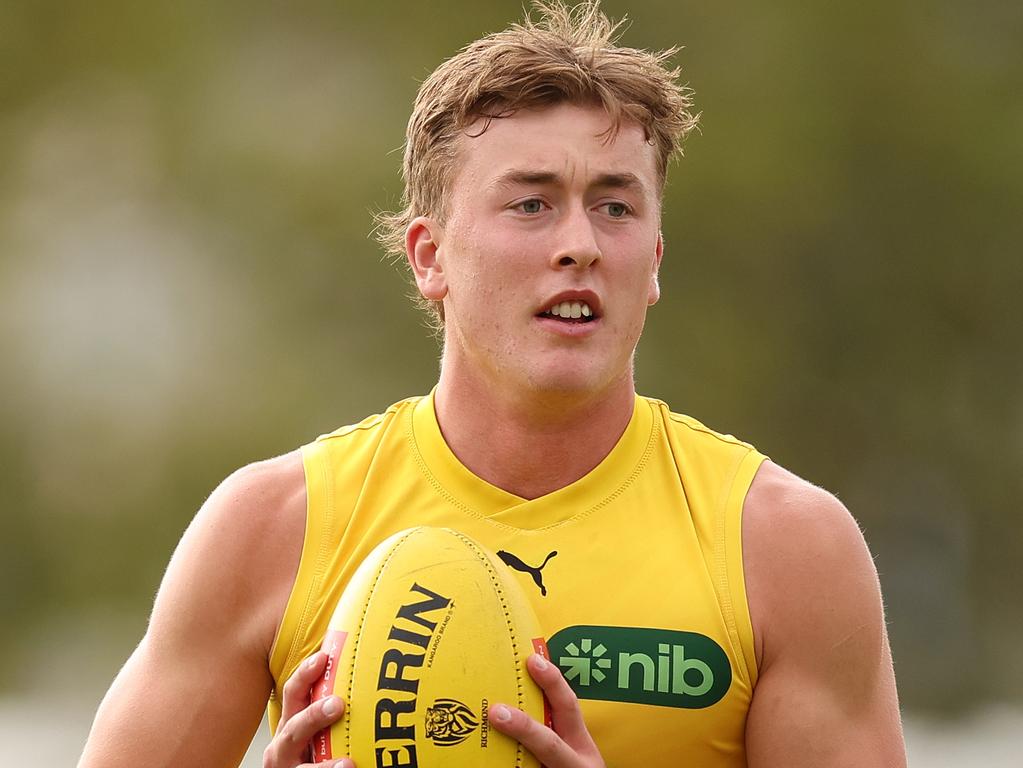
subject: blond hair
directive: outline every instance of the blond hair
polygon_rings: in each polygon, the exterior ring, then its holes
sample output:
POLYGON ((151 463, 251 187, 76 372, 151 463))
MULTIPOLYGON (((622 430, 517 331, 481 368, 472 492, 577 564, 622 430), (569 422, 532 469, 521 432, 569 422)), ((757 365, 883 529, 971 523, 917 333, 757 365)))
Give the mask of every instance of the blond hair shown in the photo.
MULTIPOLYGON (((598 0, 587 0, 570 9, 560 2, 537 0, 532 4, 540 17, 535 21, 529 17, 505 30, 474 41, 438 67, 420 87, 407 128, 403 167, 403 210, 377 215, 377 238, 389 254, 405 262, 405 231, 413 219, 424 214, 444 221, 447 188, 456 164, 460 140, 467 128, 483 117, 482 133, 493 119, 509 116, 518 110, 564 103, 601 105, 612 120, 603 140, 612 141, 625 119, 640 124, 656 151, 659 182, 663 185, 670 158, 681 153, 682 140, 696 125, 699 116, 692 113, 691 90, 677 82, 679 69, 666 66, 678 47, 655 53, 616 45, 624 19, 613 23, 600 9, 598 0)), ((430 310, 437 326, 444 320, 440 303, 423 300, 415 293, 418 302, 430 310)))

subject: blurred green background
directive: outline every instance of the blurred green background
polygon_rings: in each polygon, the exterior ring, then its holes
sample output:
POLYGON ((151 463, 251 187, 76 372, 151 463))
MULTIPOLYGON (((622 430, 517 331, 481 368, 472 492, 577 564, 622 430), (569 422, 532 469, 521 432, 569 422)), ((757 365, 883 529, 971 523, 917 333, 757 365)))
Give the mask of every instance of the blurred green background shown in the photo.
MULTIPOLYGON (((382 259, 370 235, 373 210, 396 206, 404 126, 419 81, 464 43, 522 16, 520 2, 175 2, 0 1, 0 608, 0 696, 46 697, 63 685, 93 706, 142 631, 160 575, 181 532, 212 487, 238 465, 284 451, 432 385, 439 351, 408 299, 404 272, 382 259)), ((837 4, 606 1, 607 12, 634 20, 623 42, 648 49, 685 44, 678 57, 703 119, 670 176, 666 202, 663 301, 652 311, 637 363, 639 388, 718 429, 740 435, 805 477, 836 492, 860 520, 881 572, 902 702, 907 710, 957 714, 998 702, 1023 703, 1023 527, 1019 512, 1023 474, 1023 3, 1005 1, 892 0, 837 4)))

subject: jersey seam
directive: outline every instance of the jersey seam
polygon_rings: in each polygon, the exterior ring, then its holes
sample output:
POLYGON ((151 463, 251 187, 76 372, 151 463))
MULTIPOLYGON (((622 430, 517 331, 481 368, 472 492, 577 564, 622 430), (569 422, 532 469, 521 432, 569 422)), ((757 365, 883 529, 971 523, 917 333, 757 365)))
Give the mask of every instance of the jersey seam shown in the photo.
MULTIPOLYGON (((328 470, 328 462, 325 455, 316 457, 324 487, 324 513, 322 517, 322 529, 318 529, 319 539, 313 574, 310 578, 310 587, 307 592, 302 611, 293 634, 284 670, 285 673, 296 660, 297 652, 306 634, 310 621, 316 596, 320 591, 324 576, 328 551, 328 543, 331 539, 331 535, 334 515, 334 505, 333 490, 328 470)), ((314 506, 311 499, 307 499, 310 520, 314 506)))
POLYGON ((734 615, 730 585, 727 568, 726 518, 729 512, 728 508, 736 478, 745 455, 736 461, 724 486, 719 508, 715 517, 715 568, 718 585, 718 593, 730 643, 736 656, 736 661, 742 664, 748 682, 750 673, 746 668, 745 658, 738 640, 738 633, 734 615))
POLYGON ((715 439, 720 442, 736 447, 741 447, 753 450, 752 446, 736 437, 720 433, 704 425, 698 423, 694 423, 692 419, 682 416, 671 411, 668 405, 660 401, 656 401, 664 406, 668 411, 668 418, 672 421, 685 427, 695 432, 699 432, 715 439))
MULTIPOLYGON (((746 461, 757 452, 751 448, 738 458, 732 469, 728 480, 723 487, 722 500, 716 517, 715 560, 716 577, 719 585, 719 597, 721 601, 729 639, 737 662, 741 664, 748 684, 752 687, 754 683, 753 670, 749 669, 748 658, 738 626, 733 598, 732 582, 729 576, 728 558, 729 554, 729 532, 728 527, 736 518, 741 522, 741 507, 747 494, 742 494, 742 499, 735 499, 737 479, 746 461), (739 515, 733 515, 733 500, 740 505, 739 515)), ((740 551, 736 554, 741 558, 741 528, 736 534, 740 537, 740 551)))
POLYGON ((346 437, 354 433, 378 428, 387 414, 383 414, 376 417, 357 424, 340 428, 333 432, 321 436, 318 440, 325 441, 346 437))
POLYGON ((421 397, 412 397, 401 401, 389 407, 382 413, 367 417, 356 424, 342 426, 333 431, 320 436, 316 441, 324 441, 347 437, 354 433, 374 429, 380 427, 381 423, 390 416, 393 417, 403 405, 417 401, 421 397))

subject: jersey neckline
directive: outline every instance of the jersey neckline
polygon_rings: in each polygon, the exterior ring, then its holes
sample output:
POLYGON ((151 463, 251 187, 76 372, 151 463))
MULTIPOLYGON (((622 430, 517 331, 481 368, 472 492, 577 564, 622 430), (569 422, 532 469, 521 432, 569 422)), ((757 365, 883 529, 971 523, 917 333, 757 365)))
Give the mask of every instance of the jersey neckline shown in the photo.
POLYGON ((434 406, 434 391, 417 402, 412 410, 409 426, 411 447, 422 469, 436 489, 451 502, 471 514, 499 524, 519 529, 532 530, 558 525, 590 512, 623 491, 633 480, 645 463, 653 444, 655 422, 652 403, 639 395, 635 396, 633 413, 624 432, 607 456, 593 469, 581 478, 562 488, 532 500, 525 499, 498 487, 471 472, 451 451, 440 430, 434 406))

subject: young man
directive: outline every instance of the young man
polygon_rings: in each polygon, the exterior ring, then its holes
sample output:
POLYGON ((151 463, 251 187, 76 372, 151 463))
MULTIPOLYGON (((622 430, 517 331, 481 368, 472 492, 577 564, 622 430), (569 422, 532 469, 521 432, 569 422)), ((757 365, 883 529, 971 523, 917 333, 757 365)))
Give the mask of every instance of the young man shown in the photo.
POLYGON ((385 536, 415 524, 453 526, 506 556, 548 632, 555 662, 574 655, 592 672, 566 680, 557 666, 532 657, 528 666, 553 706, 553 731, 502 704, 491 705, 490 722, 552 768, 612 766, 897 766, 905 764, 897 700, 876 572, 857 525, 836 499, 772 463, 750 446, 635 394, 632 361, 648 307, 659 299, 661 197, 668 158, 694 123, 687 94, 659 56, 614 45, 614 27, 589 3, 572 12, 542 5, 542 18, 481 39, 441 66, 422 86, 409 126, 405 166, 407 208, 384 221, 384 241, 407 256, 419 291, 442 323, 444 347, 440 379, 432 395, 407 401, 292 453, 238 471, 212 495, 184 536, 168 569, 146 634, 101 705, 81 766, 234 766, 244 752, 268 697, 274 737, 264 757, 267 768, 305 766, 312 734, 342 716, 344 703, 336 698, 309 706, 309 687, 325 668, 318 647, 337 599, 360 560, 385 536))

